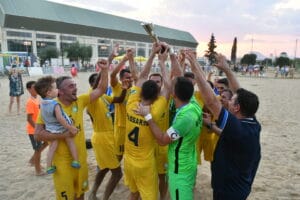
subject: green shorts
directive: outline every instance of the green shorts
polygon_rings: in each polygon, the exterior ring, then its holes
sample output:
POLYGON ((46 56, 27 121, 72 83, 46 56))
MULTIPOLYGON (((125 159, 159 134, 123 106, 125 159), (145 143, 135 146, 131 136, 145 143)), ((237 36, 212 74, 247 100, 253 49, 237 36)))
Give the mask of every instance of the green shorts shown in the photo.
POLYGON ((171 198, 172 199, 183 200, 194 200, 193 190, 195 186, 195 181, 197 173, 197 168, 192 172, 186 173, 176 174, 172 172, 168 172, 168 176, 169 190, 171 198))

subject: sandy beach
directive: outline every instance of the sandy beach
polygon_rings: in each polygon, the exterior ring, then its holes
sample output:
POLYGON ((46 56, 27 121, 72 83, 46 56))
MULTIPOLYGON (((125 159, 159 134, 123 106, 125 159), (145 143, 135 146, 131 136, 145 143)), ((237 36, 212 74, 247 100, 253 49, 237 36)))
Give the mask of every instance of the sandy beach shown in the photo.
MULTIPOLYGON (((239 77, 238 79, 243 87, 256 93, 260 99, 260 107, 257 114, 257 118, 261 122, 262 128, 261 136, 262 158, 253 186, 249 200, 271 200, 275 199, 284 200, 300 200, 300 138, 299 134, 300 126, 300 84, 299 73, 297 79, 287 79, 273 78, 274 74, 269 73, 267 77, 261 78, 239 77)), ((25 102, 29 96, 27 90, 21 98, 21 114, 17 116, 16 105, 13 105, 13 114, 8 114, 9 95, 8 77, 0 77, 0 139, 1 143, 0 152, 0 200, 24 200, 28 199, 37 200, 51 200, 55 199, 55 195, 51 176, 34 176, 34 168, 27 163, 33 153, 30 142, 26 133, 26 125, 25 102)), ((210 174, 209 163, 205 162, 198 168, 197 184, 195 190, 195 199, 208 200, 212 199, 212 191, 210 185, 210 174)), ((88 78, 91 73, 80 73, 76 79, 78 86, 78 94, 85 93, 88 89, 88 78)), ((89 177, 90 189, 93 184, 96 170, 96 162, 94 158, 93 151, 88 149, 89 177)), ((112 200, 117 200, 126 199, 129 193, 122 179, 111 197, 112 200)), ((85 129, 86 137, 90 139, 92 132, 91 123, 87 115, 85 118, 85 129)), ((24 87, 27 81, 32 80, 36 80, 38 77, 23 76, 24 87)), ((106 181, 101 186, 98 192, 98 198, 102 195, 106 181)), ((46 150, 42 155, 42 165, 45 166, 46 150)))

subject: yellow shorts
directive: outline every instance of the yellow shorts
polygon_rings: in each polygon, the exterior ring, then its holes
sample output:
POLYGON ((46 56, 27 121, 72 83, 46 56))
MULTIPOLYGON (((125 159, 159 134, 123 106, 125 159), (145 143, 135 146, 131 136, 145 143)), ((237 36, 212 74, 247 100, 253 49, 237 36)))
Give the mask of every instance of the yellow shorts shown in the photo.
POLYGON ((124 148, 126 128, 124 127, 115 126, 114 133, 115 149, 115 154, 118 155, 123 155, 124 151, 124 148))
MULTIPOLYGON (((202 150, 204 154, 204 160, 209 161, 209 162, 213 161, 213 157, 215 148, 218 141, 219 137, 216 133, 208 133, 210 132, 203 130, 205 131, 202 131, 199 138, 197 142, 198 148, 197 150, 198 154, 198 163, 201 163, 201 154, 202 150)), ((208 129, 205 127, 203 127, 203 129, 208 129)))
POLYGON ((157 146, 155 148, 155 156, 156 162, 158 173, 159 174, 166 174, 167 170, 167 165, 168 161, 167 157, 168 151, 168 146, 161 146, 157 144, 157 146))
POLYGON ((91 140, 96 160, 99 168, 102 169, 108 168, 109 169, 114 169, 120 166, 120 162, 119 162, 115 153, 114 136, 113 131, 108 131, 104 132, 93 132, 93 135, 91 140))
POLYGON ((158 192, 158 179, 156 165, 154 159, 152 162, 147 161, 140 164, 135 161, 135 162, 128 161, 125 156, 124 161, 124 179, 125 185, 127 185, 128 186, 130 191, 134 193, 139 191, 141 199, 146 200, 157 200, 158 192))
POLYGON ((75 195, 76 195, 77 199, 79 197, 83 194, 88 191, 88 169, 87 162, 80 159, 80 163, 81 167, 77 169, 71 167, 71 159, 69 160, 65 160, 57 161, 54 163, 56 167, 56 170, 53 176, 54 185, 56 193, 56 199, 59 200, 74 199, 75 195))

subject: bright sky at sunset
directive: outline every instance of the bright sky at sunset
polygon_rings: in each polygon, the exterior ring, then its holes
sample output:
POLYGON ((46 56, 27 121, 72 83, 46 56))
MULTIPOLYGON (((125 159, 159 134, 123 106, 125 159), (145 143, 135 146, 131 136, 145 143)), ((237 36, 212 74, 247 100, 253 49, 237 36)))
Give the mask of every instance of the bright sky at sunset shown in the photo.
POLYGON ((237 56, 240 57, 252 50, 260 52, 267 57, 279 55, 282 52, 286 52, 291 59, 295 56, 300 57, 300 0, 214 0, 210 1, 196 0, 138 0, 96 0, 51 0, 51 1, 88 9, 142 21, 149 22, 160 25, 190 32, 200 44, 197 49, 199 56, 203 56, 212 33, 214 33, 216 39, 217 45, 216 51, 224 54, 229 58, 234 37, 237 37, 238 45, 237 56), (298 40, 298 47, 296 51, 296 40, 298 40))

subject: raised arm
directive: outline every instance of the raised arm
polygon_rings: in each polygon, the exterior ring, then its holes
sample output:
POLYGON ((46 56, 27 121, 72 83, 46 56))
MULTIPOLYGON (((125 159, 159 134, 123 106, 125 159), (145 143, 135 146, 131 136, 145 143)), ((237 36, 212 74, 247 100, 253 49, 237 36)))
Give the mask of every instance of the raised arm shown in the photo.
POLYGON ((144 82, 148 80, 148 76, 150 72, 152 65, 154 59, 156 55, 161 49, 161 44, 157 43, 153 43, 152 50, 150 55, 143 69, 140 74, 136 84, 139 87, 141 87, 144 82))
POLYGON ((106 91, 108 84, 108 61, 104 59, 102 59, 98 61, 97 64, 100 68, 102 70, 98 73, 100 73, 101 77, 98 83, 96 88, 90 93, 90 102, 92 102, 97 99, 106 92, 106 91))
POLYGON ((160 63, 161 73, 162 74, 164 87, 162 88, 161 95, 162 95, 167 99, 169 99, 169 97, 171 89, 171 85, 168 70, 167 72, 166 66, 165 64, 168 57, 168 53, 169 49, 168 45, 165 43, 161 45, 165 46, 164 47, 165 51, 161 53, 161 51, 158 55, 159 63, 160 63))
POLYGON ((130 71, 132 76, 132 78, 135 84, 136 84, 138 78, 138 74, 134 59, 134 50, 132 49, 128 49, 126 55, 127 53, 128 58, 130 71))
POLYGON ((226 57, 221 54, 217 54, 216 56, 217 62, 215 65, 218 69, 222 70, 226 74, 229 84, 230 89, 235 93, 240 87, 240 86, 234 74, 231 70, 227 62, 226 57))
POLYGON ((222 107, 220 101, 218 101, 213 91, 210 86, 207 82, 206 78, 199 63, 198 62, 197 63, 196 56, 193 51, 187 51, 186 54, 186 58, 189 60, 192 72, 195 74, 195 79, 198 87, 202 95, 202 97, 204 101, 204 103, 211 112, 217 119, 219 115, 222 107))
POLYGON ((183 76, 183 72, 181 68, 180 64, 177 58, 177 56, 172 49, 170 49, 170 53, 171 69, 171 79, 173 79, 180 76, 183 76))
POLYGON ((118 56, 118 54, 119 44, 116 44, 113 48, 113 49, 109 57, 108 58, 108 65, 110 65, 111 64, 113 59, 117 56, 118 56))
POLYGON ((123 82, 122 80, 122 91, 120 96, 116 97, 114 95, 112 102, 113 103, 122 103, 124 100, 126 96, 127 90, 128 89, 130 88, 130 84, 128 80, 124 80, 123 82))

